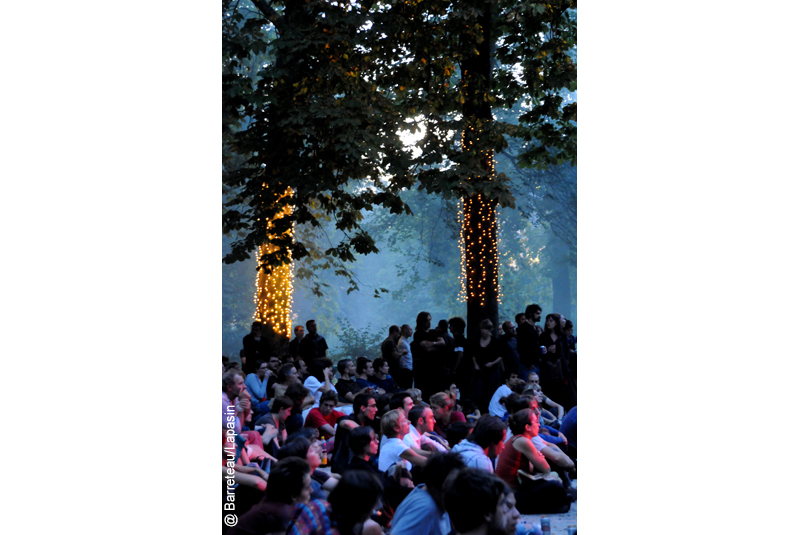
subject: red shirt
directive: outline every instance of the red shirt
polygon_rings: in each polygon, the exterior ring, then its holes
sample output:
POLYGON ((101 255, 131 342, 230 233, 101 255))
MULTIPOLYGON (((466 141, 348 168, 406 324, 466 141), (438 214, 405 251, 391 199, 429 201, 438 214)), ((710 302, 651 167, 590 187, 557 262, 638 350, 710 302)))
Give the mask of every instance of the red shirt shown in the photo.
MULTIPOLYGON (((328 416, 323 416, 318 407, 314 407, 308 414, 305 421, 304 427, 319 429, 322 426, 327 424, 334 427, 339 418, 345 416, 345 414, 334 409, 328 416)), ((329 434, 320 429, 320 438, 327 439, 333 436, 329 434)))

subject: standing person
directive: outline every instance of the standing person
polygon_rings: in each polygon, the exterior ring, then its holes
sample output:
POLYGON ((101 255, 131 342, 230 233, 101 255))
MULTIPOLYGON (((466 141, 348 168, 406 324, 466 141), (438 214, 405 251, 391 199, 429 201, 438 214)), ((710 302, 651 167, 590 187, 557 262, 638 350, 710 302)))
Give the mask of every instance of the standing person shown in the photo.
POLYGON ((476 381, 475 402, 483 414, 487 411, 489 401, 491 396, 500 384, 500 376, 502 368, 502 349, 498 340, 492 335, 493 325, 490 320, 485 319, 480 322, 480 338, 469 347, 477 377, 476 381))
POLYGON ((392 375, 397 377, 399 366, 399 362, 404 354, 397 344, 401 336, 401 332, 400 327, 393 325, 389 329, 389 336, 381 343, 381 356, 389 365, 389 369, 392 375))
POLYGON ((519 377, 524 377, 525 369, 521 366, 521 362, 518 348, 517 331, 515 325, 510 321, 505 321, 502 325, 503 333, 500 338, 501 345, 504 351, 503 360, 505 370, 509 371, 513 370, 519 377))
POLYGON ((298 325, 294 327, 295 339, 291 340, 288 347, 289 353, 291 356, 296 358, 298 354, 299 345, 305 334, 305 330, 302 325, 298 325))
POLYGON ((409 339, 413 333, 412 328, 407 324, 403 324, 400 329, 401 336, 398 340, 397 345, 402 354, 399 360, 398 367, 398 372, 395 378, 400 387, 406 389, 412 388, 413 384, 413 359, 409 339))
POLYGON ((449 453, 433 455, 429 458, 426 466, 421 469, 420 477, 424 483, 417 486, 398 507, 392 521, 391 535, 448 535, 452 529, 449 516, 444 506, 443 486, 448 475, 466 467, 458 454, 449 453))
POLYGON ((507 484, 493 474, 477 469, 467 467, 449 476, 444 484, 444 503, 456 535, 514 535, 520 515, 517 509, 515 496, 507 484))
POLYGON ((449 326, 450 330, 453 334, 454 345, 453 352, 453 376, 452 380, 465 395, 465 398, 474 399, 474 367, 470 359, 465 356, 467 345, 467 340, 465 336, 466 323, 463 318, 457 316, 449 319, 449 326))
POLYGON ((446 386, 445 367, 443 360, 445 345, 444 339, 435 330, 431 330, 431 314, 423 311, 418 314, 416 321, 416 328, 411 346, 415 361, 413 366, 415 370, 415 386, 421 390, 423 399, 426 399, 446 386))
POLYGON ((521 365, 523 368, 521 377, 525 377, 532 371, 539 372, 539 362, 541 355, 539 334, 535 327, 535 323, 540 320, 542 311, 541 307, 537 304, 531 304, 526 307, 524 317, 519 324, 517 331, 517 347, 520 358, 521 365))
POLYGON ((514 436, 508 440, 498 459, 496 474, 508 484, 515 492, 518 508, 522 514, 559 514, 569 511, 571 501, 561 482, 545 478, 533 480, 523 475, 521 485, 518 481, 518 472, 522 470, 531 475, 538 473, 548 477, 550 473, 550 467, 544 456, 532 443, 532 438, 538 435, 539 425, 539 414, 531 409, 523 409, 513 414, 509 419, 510 428, 514 436))
POLYGON ((445 346, 443 352, 443 359, 445 367, 447 380, 451 382, 454 377, 455 363, 455 344, 454 337, 448 334, 448 320, 442 318, 438 323, 436 329, 437 333, 441 336, 445 343, 445 346))
POLYGON ((565 382, 566 378, 565 374, 564 363, 568 362, 566 337, 561 330, 561 318, 559 314, 547 314, 545 324, 545 328, 542 338, 542 343, 546 348, 546 352, 542 357, 539 374, 542 388, 548 396, 568 410, 575 404, 569 404, 569 399, 565 382))
POLYGON ((308 334, 303 337, 299 343, 298 350, 298 356, 308 363, 317 358, 326 358, 327 354, 328 346, 324 337, 317 332, 317 325, 315 319, 311 319, 306 322, 308 334))
POLYGON ((265 359, 266 355, 261 355, 262 345, 262 324, 258 321, 254 321, 251 325, 251 332, 247 335, 243 337, 243 345, 242 368, 246 375, 255 372, 255 366, 256 362, 260 357, 265 359))

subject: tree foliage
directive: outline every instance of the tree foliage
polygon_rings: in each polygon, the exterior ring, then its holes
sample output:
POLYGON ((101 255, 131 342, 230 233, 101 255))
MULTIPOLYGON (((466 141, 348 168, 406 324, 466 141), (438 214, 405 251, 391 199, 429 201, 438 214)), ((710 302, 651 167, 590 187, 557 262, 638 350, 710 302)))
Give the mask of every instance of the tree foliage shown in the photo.
MULTIPOLYGON (((504 150, 509 135, 525 144, 519 165, 545 167, 575 160, 576 104, 563 105, 563 91, 575 89, 577 74, 571 51, 575 44, 575 2, 544 3, 501 0, 372 2, 367 3, 320 0, 274 1, 258 0, 252 3, 223 1, 223 109, 226 149, 224 180, 226 199, 222 229, 238 236, 224 260, 229 263, 246 259, 257 246, 268 241, 279 248, 261 260, 268 266, 313 257, 317 267, 332 267, 358 287, 348 266, 359 255, 378 251, 375 238, 364 229, 364 215, 380 207, 395 215, 413 213, 400 192, 413 187, 451 199, 480 194, 503 206, 514 206, 515 200, 509 180, 503 173, 491 180, 482 159, 487 149, 504 150), (472 109, 512 107, 524 98, 531 106, 514 124, 469 113, 472 109), (485 45, 495 49, 491 80, 483 80, 469 68, 485 45), (339 233, 324 246, 314 233, 328 217, 339 233), (400 132, 419 130, 424 134, 415 152, 405 149, 400 132), (476 131, 479 141, 462 149, 459 141, 465 129, 476 131), (265 62, 257 73, 241 71, 257 57, 265 62), (291 229, 302 223, 309 230, 306 236, 291 229)), ((313 278, 313 268, 302 274, 313 278)))

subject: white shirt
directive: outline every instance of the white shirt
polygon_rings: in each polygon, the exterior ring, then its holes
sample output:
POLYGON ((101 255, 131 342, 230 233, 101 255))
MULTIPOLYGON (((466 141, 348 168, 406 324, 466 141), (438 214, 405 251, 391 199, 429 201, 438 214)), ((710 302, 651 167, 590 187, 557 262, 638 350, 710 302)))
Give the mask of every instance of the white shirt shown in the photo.
MULTIPOLYGON (((310 394, 314 396, 315 400, 314 404, 311 408, 318 407, 321 396, 323 392, 319 389, 324 385, 324 382, 320 382, 318 379, 313 376, 310 376, 305 380, 304 385, 310 392, 310 394)), ((331 390, 338 393, 338 392, 333 384, 331 384, 331 390)))
POLYGON ((403 440, 407 445, 420 449, 422 444, 432 444, 439 452, 447 452, 446 448, 438 442, 418 433, 415 427, 411 426, 408 434, 406 434, 403 440))
POLYGON ((502 418, 506 413, 506 408, 499 402, 501 398, 509 395, 513 392, 506 384, 502 384, 495 392, 490 401, 488 408, 490 414, 502 418))
POLYGON ((385 472, 392 464, 399 463, 404 463, 407 469, 411 470, 412 466, 410 462, 400 458, 400 454, 409 449, 409 446, 400 439, 396 438, 387 438, 380 447, 379 464, 378 468, 381 472, 385 472))

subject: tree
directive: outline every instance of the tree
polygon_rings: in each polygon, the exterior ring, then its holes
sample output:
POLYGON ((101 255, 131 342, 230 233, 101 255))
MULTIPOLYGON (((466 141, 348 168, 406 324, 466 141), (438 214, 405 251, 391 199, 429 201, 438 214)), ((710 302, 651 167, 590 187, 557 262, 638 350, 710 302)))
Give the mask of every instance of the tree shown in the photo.
MULTIPOLYGON (((351 276, 344 262, 353 262, 355 255, 377 252, 375 241, 362 227, 363 214, 381 205, 395 214, 411 212, 399 192, 414 185, 445 198, 464 199, 463 231, 469 331, 475 331, 480 320, 489 316, 497 326, 498 273, 496 207, 515 205, 507 177, 494 171, 494 154, 507 146, 506 134, 527 142, 521 164, 541 167, 575 160, 576 105, 563 105, 562 88, 575 89, 576 70, 569 52, 575 42, 574 2, 543 3, 500 0, 420 1, 360 3, 313 0, 287 2, 259 0, 253 4, 261 11, 263 24, 273 24, 278 36, 269 46, 275 60, 261 71, 257 89, 240 109, 251 118, 246 129, 234 136, 233 150, 249 158, 224 178, 232 194, 222 223, 226 231, 241 232, 225 262, 240 261, 265 242, 274 247, 260 258, 264 270, 309 256, 307 245, 290 232, 294 224, 319 225, 318 213, 332 217, 343 238, 323 252, 327 260, 338 261, 342 275, 351 276), (516 125, 495 120, 492 107, 511 107, 523 97, 532 105, 516 125), (403 129, 424 129, 418 155, 405 151, 400 134, 403 129)), ((351 289, 358 285, 350 276, 351 289)))

